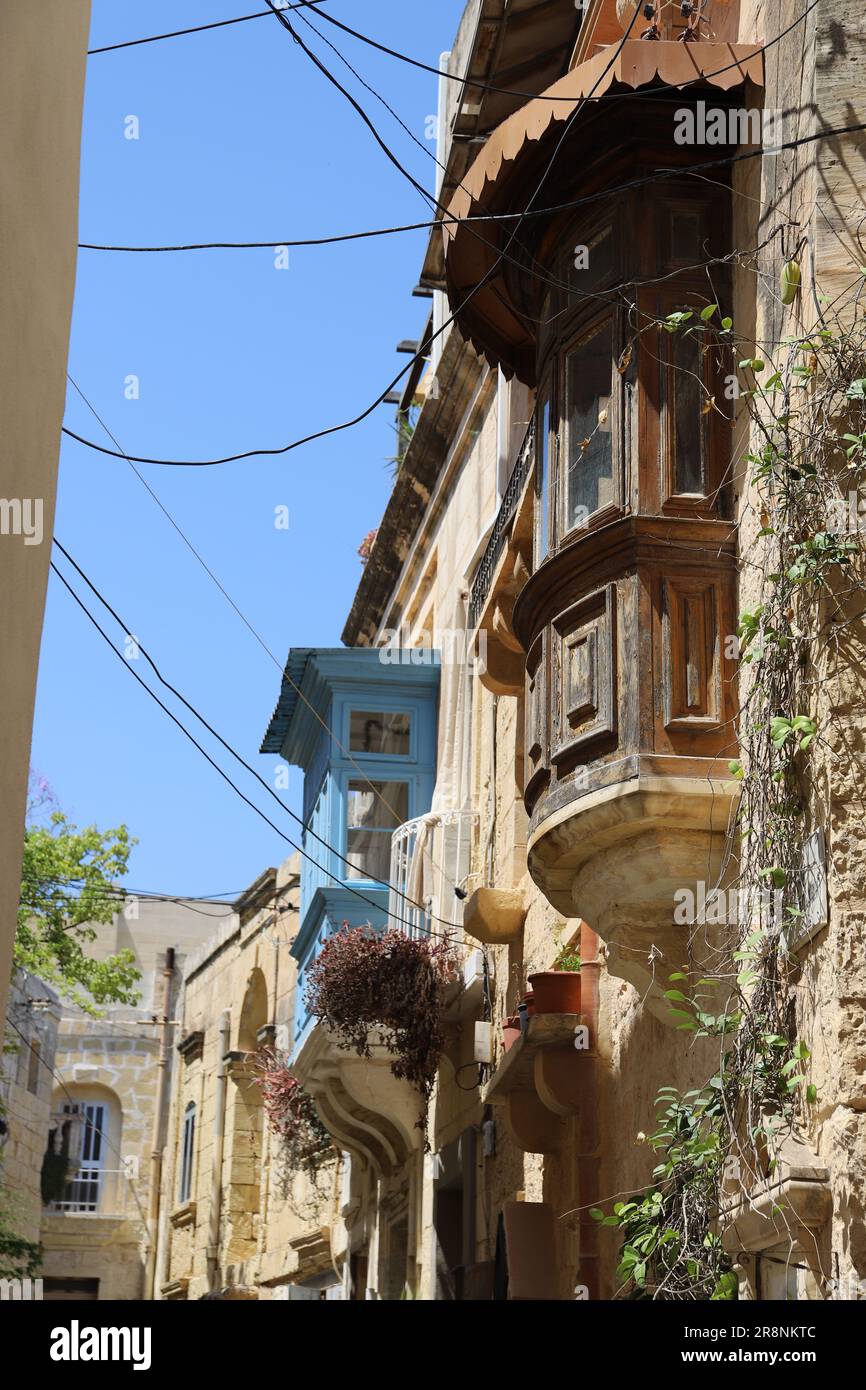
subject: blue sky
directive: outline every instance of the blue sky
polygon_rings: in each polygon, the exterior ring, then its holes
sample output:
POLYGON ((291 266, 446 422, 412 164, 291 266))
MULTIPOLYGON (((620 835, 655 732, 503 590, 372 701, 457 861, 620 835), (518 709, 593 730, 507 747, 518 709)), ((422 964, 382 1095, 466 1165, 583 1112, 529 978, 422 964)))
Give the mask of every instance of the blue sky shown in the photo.
MULTIPOLYGON (((426 240, 419 232, 340 246, 291 250, 289 270, 276 270, 273 250, 139 256, 80 251, 69 361, 71 374, 126 452, 167 457, 208 457, 279 444, 359 413, 408 360, 393 351, 398 340, 419 335, 430 302, 412 299, 426 240), (126 399, 129 377, 138 377, 139 399, 126 399)), ((151 244, 216 240, 275 240, 423 220, 426 206, 383 155, 344 98, 326 82, 274 19, 266 19, 89 58, 82 148, 80 240, 104 243, 151 244), (140 139, 125 139, 126 117, 138 116, 140 139)), ((291 851, 243 804, 142 691, 52 575, 42 645, 32 760, 72 819, 105 827, 125 822, 138 840, 127 879, 131 888, 192 894, 236 892, 291 851)), ((140 469, 280 662, 291 645, 336 645, 361 572, 357 546, 381 516, 389 490, 394 411, 384 405, 362 425, 277 459, 255 459, 211 469, 140 469), (278 506, 289 508, 289 530, 273 526, 278 506)), ((65 437, 61 454, 56 534, 171 679, 264 776, 273 777, 274 761, 256 751, 278 695, 280 673, 196 562, 125 461, 101 457, 65 437)), ((328 11, 384 42, 434 65, 454 36, 463 1, 331 0, 328 11)), ((253 12, 257 0, 94 0, 90 47, 253 12)), ((436 78, 374 51, 314 18, 370 84, 384 95, 423 142, 426 117, 436 109, 436 78)), ((298 30, 356 96, 416 178, 432 189, 435 166, 297 18, 298 30)), ((65 422, 86 437, 111 444, 71 387, 65 422)), ((298 829, 259 788, 255 798, 294 839, 298 829)), ((294 773, 286 804, 299 811, 299 777, 294 773)), ((239 784, 250 793, 256 784, 237 768, 239 784)))

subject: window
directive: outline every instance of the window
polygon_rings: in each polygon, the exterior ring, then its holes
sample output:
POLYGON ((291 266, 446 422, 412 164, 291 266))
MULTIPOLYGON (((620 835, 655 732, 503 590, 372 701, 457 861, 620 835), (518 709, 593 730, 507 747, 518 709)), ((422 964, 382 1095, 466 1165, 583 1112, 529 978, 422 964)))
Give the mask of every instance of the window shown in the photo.
POLYGON ((47 1277, 43 1279, 43 1297, 45 1301, 97 1301, 99 1297, 99 1278, 74 1277, 47 1277))
POLYGON ((703 408, 707 395, 704 389, 703 365, 699 338, 679 331, 671 336, 670 370, 668 376, 668 445, 673 463, 674 491, 678 494, 704 494, 706 490, 704 458, 706 437, 703 408))
POLYGON ((585 523, 594 512, 616 501, 611 444, 611 408, 613 357, 612 321, 608 318, 594 326, 565 356, 565 415, 566 483, 564 500, 563 534, 566 534, 585 523))
POLYGON ((357 710, 353 709, 350 714, 349 748, 351 752, 408 757, 410 752, 411 719, 409 713, 357 710))
POLYGON ((799 1301, 805 1296, 801 1287, 802 1268, 799 1262, 799 1252, 795 1255, 789 1249, 781 1248, 773 1251, 761 1253, 757 1259, 758 1297, 760 1301, 799 1301))
POLYGON ((189 1102, 184 1113, 182 1147, 182 1158, 179 1193, 177 1198, 182 1205, 189 1202, 191 1195, 195 1146, 196 1106, 194 1102, 189 1102))
POLYGON ((536 436, 536 495, 537 499, 535 549, 536 555, 536 565, 545 559, 549 549, 550 477, 550 400, 548 395, 537 415, 536 436))
POLYGON ((706 257, 702 247, 704 228, 704 218, 702 212, 678 205, 674 205, 670 213, 669 246, 669 258, 671 263, 679 265, 697 265, 706 257))
POLYGON ((95 1212, 99 1210, 103 1173, 107 1128, 107 1109, 103 1103, 88 1101, 64 1104, 62 1112, 75 1136, 69 1139, 70 1164, 69 1177, 62 1200, 56 1205, 68 1212, 95 1212), (76 1146, 79 1152, 78 1167, 73 1166, 76 1146))
POLYGON ((408 783, 397 781, 370 781, 350 778, 348 785, 347 806, 347 857, 352 867, 347 871, 350 878, 389 880, 391 837, 396 828, 408 819, 409 791, 408 783))

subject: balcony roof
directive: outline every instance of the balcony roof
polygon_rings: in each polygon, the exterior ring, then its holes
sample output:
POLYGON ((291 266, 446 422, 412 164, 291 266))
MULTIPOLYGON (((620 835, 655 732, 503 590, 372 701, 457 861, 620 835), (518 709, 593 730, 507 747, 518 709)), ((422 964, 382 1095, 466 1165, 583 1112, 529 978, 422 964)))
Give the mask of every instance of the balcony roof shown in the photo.
MULTIPOLYGON (((472 296, 457 316, 463 334, 492 363, 531 382, 532 333, 514 303, 508 284, 508 265, 501 256, 514 223, 473 226, 466 219, 522 211, 534 186, 538 164, 571 118, 586 104, 590 117, 602 97, 621 94, 624 100, 639 89, 677 90, 688 86, 697 95, 709 89, 728 91, 749 81, 763 87, 763 58, 760 44, 652 42, 625 40, 615 55, 610 45, 571 70, 539 96, 512 114, 492 134, 463 179, 448 208, 449 215, 458 221, 443 228, 448 291, 453 309, 472 296)), ((586 139, 561 163, 573 173, 575 154, 587 170, 603 151, 604 132, 596 124, 591 142, 586 139)), ((607 126, 612 153, 621 146, 622 128, 611 121, 607 126)), ((541 207, 557 202, 556 186, 551 179, 541 207)), ((578 122, 570 138, 579 139, 582 128, 578 122)))
MULTIPOLYGON (((580 23, 580 13, 573 0, 474 0, 467 5, 445 69, 453 77, 464 77, 464 84, 451 80, 447 81, 445 115, 447 148, 442 155, 445 167, 439 195, 445 207, 461 182, 481 141, 527 99, 519 93, 537 94, 565 71, 580 23), (486 84, 483 88, 473 84, 473 80, 486 84)), ((441 288, 444 282, 444 262, 441 236, 436 229, 430 237, 420 278, 422 285, 441 288)))
POLYGON ((357 683, 368 693, 376 687, 399 688, 404 695, 415 693, 428 695, 438 686, 440 670, 432 652, 428 664, 410 664, 385 660, 380 647, 342 647, 338 648, 290 648, 282 679, 280 696, 261 745, 260 752, 282 754, 290 763, 306 767, 310 751, 321 728, 329 728, 331 699, 334 690, 357 683))

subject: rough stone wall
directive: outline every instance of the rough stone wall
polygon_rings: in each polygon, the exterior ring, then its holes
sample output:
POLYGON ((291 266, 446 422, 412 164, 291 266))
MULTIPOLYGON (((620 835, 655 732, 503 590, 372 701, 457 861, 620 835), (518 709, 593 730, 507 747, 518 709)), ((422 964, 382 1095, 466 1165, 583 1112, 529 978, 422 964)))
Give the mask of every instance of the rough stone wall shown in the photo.
POLYGON ((159 1029, 152 1020, 163 1008, 162 983, 166 948, 174 947, 176 970, 168 1016, 174 1017, 182 965, 188 954, 204 941, 216 922, 231 916, 231 906, 220 903, 169 903, 131 899, 111 923, 97 927, 90 954, 99 959, 123 949, 133 949, 140 976, 141 1001, 137 1007, 111 1005, 96 1019, 64 1003, 56 1054, 57 1077, 43 1131, 39 1160, 46 1149, 49 1119, 58 1115, 67 1101, 96 1100, 106 1104, 108 1118, 103 1157, 104 1174, 99 1214, 44 1211, 41 1234, 44 1251, 43 1277, 99 1279, 99 1299, 142 1298, 144 1291, 144 1272, 149 1240, 158 1238, 149 1229, 150 1171, 158 1077, 159 1029))
POLYGON ((163 1175, 162 1203, 167 1217, 157 1296, 199 1298, 209 1290, 208 1236, 213 1196, 213 1169, 220 1047, 219 1020, 225 1010, 230 1014, 229 1051, 233 1054, 227 1077, 218 1247, 214 1286, 231 1297, 274 1298, 281 1285, 305 1279, 311 1273, 290 1243, 332 1227, 332 1250, 341 1250, 344 1238, 339 1217, 339 1158, 322 1165, 314 1181, 305 1173, 291 1175, 286 1184, 277 1144, 268 1129, 251 1065, 243 1061, 251 1015, 245 1008, 253 998, 264 1016, 251 1018, 256 1028, 275 1024, 275 1047, 288 1052, 295 1004, 296 966, 288 951, 298 927, 298 875, 294 857, 278 869, 274 898, 240 925, 236 919, 187 962, 179 1038, 203 1032, 202 1053, 178 1058, 174 1076, 163 1175), (190 1203, 181 1205, 179 1199, 184 1113, 190 1100, 197 1106, 195 1150, 190 1203))
MULTIPOLYGON (((603 944, 600 948, 597 1089, 588 1095, 597 1147, 588 1157, 586 1116, 569 1122, 565 1143, 556 1155, 523 1154, 512 1142, 498 1110, 495 1154, 478 1162, 477 1259, 492 1259, 498 1209, 518 1194, 550 1203, 558 1219, 560 1296, 572 1297, 578 1262, 599 1238, 599 1294, 606 1299, 616 1295, 617 1232, 589 1230, 584 1209, 646 1186, 656 1158, 644 1139, 655 1127, 655 1099, 660 1087, 700 1085, 716 1070, 710 1055, 648 1013, 635 987, 605 973, 603 944)), ((864 1276, 866 1176, 866 1086, 864 1004, 866 977, 858 961, 864 920, 862 835, 858 788, 863 784, 862 633, 858 632, 851 652, 857 680, 840 674, 826 684, 822 720, 845 731, 851 761, 842 775, 824 761, 815 779, 831 837, 830 925, 806 951, 799 1005, 800 1032, 812 1048, 819 1103, 807 1120, 812 1143, 831 1171, 835 1203, 827 1274, 864 1276)), ((754 265, 735 271, 733 313, 739 335, 757 342, 797 330, 797 315, 778 313, 778 272, 802 233, 808 235, 801 306, 811 295, 811 264, 817 263, 820 291, 832 297, 866 255, 856 239, 864 176, 862 133, 736 163, 733 170, 733 244, 755 252, 754 265), (784 212, 786 235, 761 245, 779 222, 778 207, 784 212)), ((561 941, 573 938, 580 922, 559 919, 525 874, 526 821, 522 807, 522 700, 490 694, 476 677, 472 686, 471 801, 479 816, 472 883, 521 890, 527 913, 521 941, 489 950, 494 972, 493 1013, 500 1061, 500 1020, 513 1010, 530 972, 550 965, 561 941)), ((831 16, 819 9, 797 26, 803 7, 790 0, 744 0, 725 7, 718 37, 747 42, 773 39, 791 24, 791 33, 767 50, 764 107, 782 112, 782 141, 858 119, 855 107, 863 61, 863 20, 849 0, 831 16)), ((454 607, 455 585, 472 572, 495 468, 495 404, 492 400, 434 518, 431 511, 395 591, 394 606, 400 613, 431 606, 440 624, 454 607), (438 559, 433 584, 420 603, 421 586, 432 555, 438 559)), ((452 1035, 435 1100, 432 1147, 439 1150, 485 1118, 471 1081, 471 1027, 452 1035)), ((432 1220, 435 1165, 425 1166, 422 1296, 434 1297, 432 1220)), ((744 554, 761 524, 746 514, 748 483, 740 467, 733 477, 744 554)), ((738 407, 731 458, 738 461, 749 447, 748 415, 738 407)), ((439 785, 453 778, 440 730, 439 785)), ((740 608, 747 607, 752 595, 746 570, 740 587, 740 608)), ((762 93, 749 90, 744 104, 761 104, 762 93)))
MULTIPOLYGON (((866 975, 862 962, 866 881, 866 838, 862 794, 866 771, 866 663, 866 628, 855 616, 865 607, 862 588, 847 607, 852 618, 838 663, 831 647, 825 651, 818 686, 821 696, 816 719, 826 735, 813 779, 816 820, 824 825, 828 852, 829 926, 813 940, 804 960, 798 1008, 799 1025, 813 1054, 812 1068, 819 1099, 809 1115, 809 1131, 819 1155, 830 1169, 833 1209, 827 1253, 828 1277, 841 1282, 846 1297, 861 1296, 866 1282, 866 975)), ((808 231, 814 247, 816 289, 831 303, 858 279, 865 261, 861 232, 866 184, 866 139, 862 131, 828 140, 817 147, 814 172, 809 184, 808 231)), ((814 65, 816 128, 837 128, 861 120, 866 48, 866 29, 861 8, 846 0, 829 14, 819 11, 814 65)), ((862 553, 856 567, 863 584, 862 553)), ((814 323, 814 304, 807 316, 814 323)))
POLYGON ((49 1213, 42 1216, 41 1234, 44 1250, 43 1264, 40 1272, 43 1279, 98 1280, 98 1301, 141 1300, 144 1295, 144 1268, 141 1251, 141 1223, 135 1219, 49 1213))
POLYGON ((11 987, 8 1006, 7 1041, 15 1050, 0 1056, 0 1110, 7 1126, 7 1140, 0 1153, 0 1179, 11 1224, 16 1234, 35 1243, 39 1240, 42 1209, 40 1176, 50 1115, 59 1013, 59 1002, 55 994, 38 979, 17 971, 11 987))
MULTIPOLYGON (((807 819, 824 832, 828 864, 829 922, 801 952, 796 1007, 797 1034, 811 1048, 808 1079, 818 1088, 816 1104, 804 1106, 800 1121, 811 1147, 829 1170, 834 1212, 816 1257, 824 1278, 839 1280, 847 1290, 862 1288, 866 1270, 866 1023, 866 976, 860 966, 866 858, 861 788, 866 770, 863 623, 852 622, 839 659, 828 645, 810 676, 819 695, 813 711, 821 733, 810 759, 807 819)), ((741 168, 735 177, 735 191, 762 200, 755 223, 759 241, 790 218, 782 241, 774 241, 763 256, 762 274, 739 286, 742 306, 752 291, 756 341, 780 342, 787 335, 814 331, 839 298, 857 282, 865 258, 860 237, 866 169, 863 131, 811 143, 741 168), (778 300, 778 277, 783 255, 792 255, 801 236, 802 289, 794 304, 786 310, 778 300)), ((829 13, 822 6, 766 55, 765 106, 782 111, 784 141, 859 121, 866 38, 861 9, 846 0, 829 13)), ((759 26, 764 35, 782 32, 802 11, 787 0, 765 5, 759 26)), ((746 553, 760 524, 747 509, 753 498, 746 479, 740 476, 741 552, 746 553)), ((753 607, 758 597, 749 568, 742 569, 739 608, 753 607)), ((751 218, 741 213, 741 237, 751 218)), ((814 613, 816 622, 826 618, 828 607, 814 613)))
POLYGON ((100 1299, 142 1298, 147 1224, 152 1124, 156 1098, 158 1042, 154 1026, 139 1027, 133 1020, 96 1020, 64 1013, 57 1049, 57 1070, 66 1087, 55 1086, 50 1113, 58 1115, 67 1101, 96 1100, 106 1104, 108 1117, 103 1164, 104 1172, 100 1214, 45 1211, 41 1233, 44 1251, 43 1278, 98 1278, 100 1299))

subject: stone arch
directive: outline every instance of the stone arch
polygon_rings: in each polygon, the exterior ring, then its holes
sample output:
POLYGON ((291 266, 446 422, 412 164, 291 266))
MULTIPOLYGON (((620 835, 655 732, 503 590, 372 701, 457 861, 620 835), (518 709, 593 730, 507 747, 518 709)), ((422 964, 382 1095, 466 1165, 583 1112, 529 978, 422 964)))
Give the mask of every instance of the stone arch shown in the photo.
POLYGON ((236 1050, 229 1069, 232 1084, 229 1139, 228 1168, 226 1264, 239 1264, 252 1258, 256 1252, 261 1221, 261 1183, 265 1138, 261 1090, 256 1081, 256 1061, 254 1055, 260 1047, 258 1035, 270 1020, 267 984, 262 970, 256 965, 248 975, 237 1027, 236 1050))
POLYGON ((240 1052, 249 1053, 255 1052, 259 1046, 257 1034, 268 1022, 268 992, 264 974, 259 967, 255 965, 249 974, 238 1023, 237 1047, 240 1052))
POLYGON ((116 1090, 98 1081, 71 1083, 54 1091, 52 1098, 52 1115, 43 1167, 43 1196, 47 1203, 65 1211, 116 1215, 126 1210, 129 1178, 122 1160, 123 1106, 116 1090))

